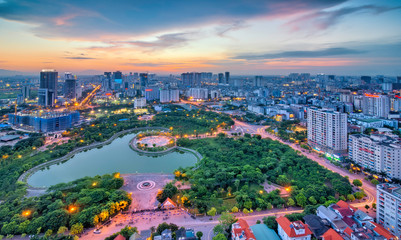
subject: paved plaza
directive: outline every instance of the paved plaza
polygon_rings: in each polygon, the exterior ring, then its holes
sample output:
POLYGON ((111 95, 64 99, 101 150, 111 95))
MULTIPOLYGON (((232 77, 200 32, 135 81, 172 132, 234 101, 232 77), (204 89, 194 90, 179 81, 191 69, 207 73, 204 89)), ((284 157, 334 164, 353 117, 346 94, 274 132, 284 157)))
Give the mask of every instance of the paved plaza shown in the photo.
POLYGON ((154 209, 158 204, 156 198, 158 191, 162 189, 168 183, 174 179, 174 176, 171 174, 161 174, 153 173, 151 174, 123 174, 122 176, 124 179, 124 185, 122 189, 132 194, 133 201, 130 207, 130 211, 137 211, 154 209))
POLYGON ((156 147, 164 146, 168 144, 169 144, 172 139, 171 137, 165 136, 149 136, 136 140, 135 144, 139 143, 142 144, 147 144, 148 147, 152 147, 155 144, 156 147))

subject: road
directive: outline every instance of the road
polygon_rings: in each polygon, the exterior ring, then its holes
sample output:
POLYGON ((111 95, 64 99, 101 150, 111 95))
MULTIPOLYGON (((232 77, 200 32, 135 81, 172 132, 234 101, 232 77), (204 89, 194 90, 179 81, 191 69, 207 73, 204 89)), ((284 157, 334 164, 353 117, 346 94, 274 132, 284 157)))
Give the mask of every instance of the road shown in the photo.
MULTIPOLYGON (((119 231, 131 222, 131 226, 137 227, 139 231, 150 229, 153 226, 157 227, 161 222, 174 223, 180 227, 191 228, 196 232, 198 231, 202 231, 203 235, 202 239, 207 240, 211 240, 214 235, 213 230, 214 226, 218 224, 218 216, 215 216, 211 221, 209 217, 199 217, 195 219, 190 218, 188 214, 180 210, 174 210, 166 213, 158 212, 153 212, 137 213, 130 215, 124 215, 120 214, 113 218, 113 222, 107 227, 103 227, 100 234, 93 234, 93 228, 86 231, 79 239, 102 239, 113 234, 114 233, 119 231), (116 224, 122 224, 122 226, 116 226, 116 224), (164 219, 167 215, 169 219, 164 219)), ((257 220, 261 220, 265 217, 272 216, 282 216, 288 214, 302 212, 302 209, 292 208, 294 209, 276 209, 259 212, 255 212, 251 214, 247 215, 240 213, 235 214, 237 218, 243 218, 251 225, 255 225, 257 220)))
POLYGON ((310 152, 300 147, 299 145, 283 141, 280 138, 265 131, 266 126, 257 125, 253 125, 243 122, 234 119, 235 123, 235 128, 240 128, 243 132, 251 134, 259 134, 263 138, 269 138, 280 142, 289 146, 295 150, 299 151, 303 155, 308 158, 316 162, 327 169, 340 174, 345 177, 346 175, 350 180, 351 183, 354 179, 358 179, 362 181, 363 185, 362 189, 364 190, 367 196, 365 201, 356 202, 351 204, 353 206, 362 210, 364 210, 365 205, 371 205, 376 202, 376 186, 372 185, 370 182, 365 180, 363 174, 355 174, 351 173, 345 169, 336 166, 329 161, 324 158, 320 157, 314 152, 308 153, 310 152))

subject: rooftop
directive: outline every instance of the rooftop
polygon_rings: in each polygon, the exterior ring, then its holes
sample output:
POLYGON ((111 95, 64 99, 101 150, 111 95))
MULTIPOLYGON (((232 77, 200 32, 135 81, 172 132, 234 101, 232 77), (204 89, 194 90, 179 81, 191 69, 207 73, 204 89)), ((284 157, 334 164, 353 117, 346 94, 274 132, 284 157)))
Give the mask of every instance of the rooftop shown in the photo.
POLYGON ((276 232, 273 230, 269 228, 264 224, 257 224, 250 227, 252 230, 256 239, 261 239, 276 240, 280 240, 280 239, 276 232))

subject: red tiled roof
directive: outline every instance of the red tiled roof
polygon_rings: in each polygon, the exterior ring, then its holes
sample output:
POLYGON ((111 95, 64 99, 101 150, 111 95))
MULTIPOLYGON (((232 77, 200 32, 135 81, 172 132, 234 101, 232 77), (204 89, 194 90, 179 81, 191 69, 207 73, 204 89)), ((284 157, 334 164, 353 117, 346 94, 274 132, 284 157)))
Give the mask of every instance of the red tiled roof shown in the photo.
POLYGON ((312 233, 307 224, 305 224, 300 221, 295 221, 297 222, 292 223, 287 219, 289 218, 283 217, 282 216, 276 219, 277 222, 286 233, 289 237, 300 237, 305 236, 313 234, 312 233), (295 224, 293 223, 297 224, 304 226, 305 232, 306 233, 297 235, 293 226, 291 226, 295 224))
POLYGON ((350 205, 344 201, 343 200, 339 200, 336 204, 342 208, 349 208, 353 210, 355 212, 357 209, 354 207, 350 205))
POLYGON ((240 219, 236 222, 239 224, 240 228, 233 228, 233 231, 236 236, 242 234, 242 231, 244 231, 244 236, 245 234, 246 239, 256 239, 256 238, 253 233, 250 229, 248 224, 244 219, 240 219))
POLYGON ((345 232, 350 238, 353 231, 354 232, 350 227, 349 227, 348 227, 344 230, 344 234, 345 232))
POLYGON ((113 240, 126 240, 126 238, 120 234, 113 240))
POLYGON ((341 208, 337 209, 337 210, 344 219, 344 217, 353 216, 353 212, 348 208, 341 208))
POLYGON ((169 198, 168 198, 162 203, 161 207, 164 208, 165 208, 165 205, 168 205, 166 206, 171 205, 169 206, 174 205, 172 206, 177 207, 176 203, 174 202, 169 198))
POLYGON ((355 224, 357 223, 352 219, 348 217, 344 217, 342 220, 349 226, 351 227, 355 224))
POLYGON ((343 240, 345 239, 341 237, 335 230, 330 228, 330 229, 323 234, 322 237, 323 240, 343 240))
POLYGON ((378 234, 384 237, 389 240, 392 239, 396 239, 396 236, 392 234, 381 225, 373 222, 371 221, 370 223, 374 225, 376 227, 372 230, 374 231, 378 234))

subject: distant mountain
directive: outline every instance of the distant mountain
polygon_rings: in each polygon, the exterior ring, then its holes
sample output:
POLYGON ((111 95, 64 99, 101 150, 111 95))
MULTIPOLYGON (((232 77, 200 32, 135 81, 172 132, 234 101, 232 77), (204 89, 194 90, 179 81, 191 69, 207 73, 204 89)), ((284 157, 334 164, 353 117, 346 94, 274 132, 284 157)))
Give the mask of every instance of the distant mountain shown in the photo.
POLYGON ((104 73, 98 70, 85 70, 83 71, 77 72, 74 74, 79 75, 101 75, 104 73))
POLYGON ((0 76, 8 76, 23 75, 32 75, 32 73, 23 72, 10 70, 2 69, 0 69, 0 76))

